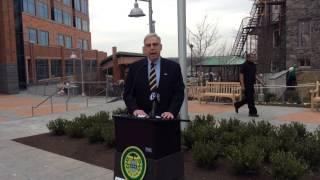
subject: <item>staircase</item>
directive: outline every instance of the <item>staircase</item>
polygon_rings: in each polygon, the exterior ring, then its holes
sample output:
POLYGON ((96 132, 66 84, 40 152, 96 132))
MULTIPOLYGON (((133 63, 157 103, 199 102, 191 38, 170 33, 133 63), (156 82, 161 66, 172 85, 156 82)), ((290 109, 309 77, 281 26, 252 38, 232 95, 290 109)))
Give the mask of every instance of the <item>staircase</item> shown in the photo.
POLYGON ((237 36, 234 42, 233 47, 231 53, 231 55, 235 56, 244 57, 245 53, 244 51, 244 47, 247 42, 248 36, 254 29, 260 26, 262 26, 262 17, 265 16, 265 10, 267 5, 279 5, 285 2, 285 0, 254 0, 254 2, 250 13, 250 17, 247 17, 243 19, 237 34, 237 36))

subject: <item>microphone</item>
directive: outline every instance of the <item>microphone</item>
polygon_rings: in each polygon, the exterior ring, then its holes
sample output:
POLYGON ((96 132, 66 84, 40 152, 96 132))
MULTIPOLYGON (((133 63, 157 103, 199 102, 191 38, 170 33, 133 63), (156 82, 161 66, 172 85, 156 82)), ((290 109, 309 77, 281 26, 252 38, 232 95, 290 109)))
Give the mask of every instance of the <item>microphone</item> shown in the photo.
POLYGON ((160 102, 160 94, 155 91, 153 91, 152 93, 151 91, 150 97, 150 101, 152 101, 152 108, 149 115, 150 118, 156 118, 157 106, 158 102, 160 102))

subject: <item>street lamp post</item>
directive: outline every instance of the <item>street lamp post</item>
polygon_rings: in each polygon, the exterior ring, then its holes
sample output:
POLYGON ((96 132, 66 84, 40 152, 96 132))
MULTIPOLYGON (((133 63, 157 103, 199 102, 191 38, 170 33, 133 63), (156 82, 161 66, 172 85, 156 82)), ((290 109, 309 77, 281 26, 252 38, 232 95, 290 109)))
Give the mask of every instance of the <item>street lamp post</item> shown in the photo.
MULTIPOLYGON (((80 63, 81 79, 81 95, 84 96, 85 96, 84 85, 84 80, 83 65, 83 54, 82 50, 83 51, 81 47, 80 50, 80 63)), ((78 59, 77 55, 72 51, 72 53, 70 57, 72 59, 78 59)))
POLYGON ((192 63, 193 59, 192 60, 193 56, 192 58, 193 52, 193 44, 190 43, 189 46, 191 51, 190 64, 190 73, 192 78, 193 76, 193 61, 192 63))
MULTIPOLYGON (((155 22, 152 17, 153 12, 152 7, 152 0, 138 0, 140 1, 144 1, 149 3, 149 32, 151 33, 155 33, 155 26, 154 24, 155 22)), ((140 17, 145 16, 145 15, 142 10, 138 5, 137 0, 135 0, 134 7, 130 12, 129 17, 140 17)))

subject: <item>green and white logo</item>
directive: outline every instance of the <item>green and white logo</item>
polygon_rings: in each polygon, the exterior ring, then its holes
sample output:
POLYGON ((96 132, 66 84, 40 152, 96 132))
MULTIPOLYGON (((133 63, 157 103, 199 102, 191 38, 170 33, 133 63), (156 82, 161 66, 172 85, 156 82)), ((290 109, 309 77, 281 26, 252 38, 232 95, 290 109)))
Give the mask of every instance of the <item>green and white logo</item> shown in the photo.
POLYGON ((127 147, 122 154, 121 159, 121 170, 124 177, 128 180, 141 180, 144 178, 146 171, 147 164, 146 163, 146 159, 143 153, 138 147, 134 146, 129 146, 131 147, 127 147))

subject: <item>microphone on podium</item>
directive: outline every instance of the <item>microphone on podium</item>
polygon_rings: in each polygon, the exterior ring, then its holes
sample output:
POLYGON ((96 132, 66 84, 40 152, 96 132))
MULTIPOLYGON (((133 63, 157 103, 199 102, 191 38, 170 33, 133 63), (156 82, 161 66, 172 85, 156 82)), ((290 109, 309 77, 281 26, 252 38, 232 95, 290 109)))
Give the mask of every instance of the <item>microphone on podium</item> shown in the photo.
POLYGON ((151 102, 152 100, 152 107, 151 111, 149 115, 150 118, 156 118, 157 106, 157 105, 160 101, 160 94, 155 91, 153 91, 152 93, 151 91, 150 98, 149 98, 151 102))

